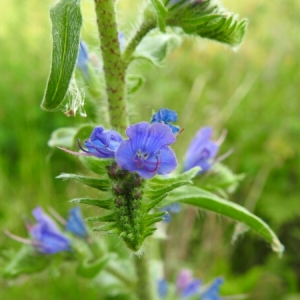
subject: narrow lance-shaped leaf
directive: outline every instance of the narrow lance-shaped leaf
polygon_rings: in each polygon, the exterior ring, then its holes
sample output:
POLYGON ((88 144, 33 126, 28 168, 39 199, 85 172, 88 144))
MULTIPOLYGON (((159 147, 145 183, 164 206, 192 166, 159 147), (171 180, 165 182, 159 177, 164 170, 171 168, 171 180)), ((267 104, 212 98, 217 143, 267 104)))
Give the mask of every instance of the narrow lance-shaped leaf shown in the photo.
POLYGON ((60 0, 50 11, 50 16, 52 24, 52 31, 53 45, 51 69, 41 107, 46 110, 51 111, 55 111, 59 109, 66 95, 72 78, 78 55, 80 39, 80 32, 82 24, 82 16, 80 8, 80 0, 60 0))
POLYGON ((271 245, 274 251, 281 255, 284 250, 284 246, 280 242, 276 235, 271 229, 263 220, 251 213, 243 207, 239 205, 223 199, 211 193, 197 187, 193 186, 185 186, 179 188, 175 191, 170 193, 165 200, 164 199, 162 205, 168 205, 175 202, 181 202, 195 206, 204 209, 229 217, 235 220, 243 223, 253 230, 258 234, 268 241, 271 245))

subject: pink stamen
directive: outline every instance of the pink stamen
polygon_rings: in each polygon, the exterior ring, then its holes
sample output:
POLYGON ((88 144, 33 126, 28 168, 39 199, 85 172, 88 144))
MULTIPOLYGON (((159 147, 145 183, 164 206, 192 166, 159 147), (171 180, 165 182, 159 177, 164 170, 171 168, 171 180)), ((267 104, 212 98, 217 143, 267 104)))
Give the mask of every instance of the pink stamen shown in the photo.
POLYGON ((72 151, 67 149, 63 147, 58 147, 60 146, 56 147, 59 148, 59 149, 64 151, 70 154, 72 154, 78 156, 92 156, 93 154, 87 152, 83 153, 72 151))
POLYGON ((32 240, 20 237, 13 234, 6 230, 6 231, 3 232, 9 237, 19 242, 20 242, 27 244, 32 245, 35 243, 32 240))

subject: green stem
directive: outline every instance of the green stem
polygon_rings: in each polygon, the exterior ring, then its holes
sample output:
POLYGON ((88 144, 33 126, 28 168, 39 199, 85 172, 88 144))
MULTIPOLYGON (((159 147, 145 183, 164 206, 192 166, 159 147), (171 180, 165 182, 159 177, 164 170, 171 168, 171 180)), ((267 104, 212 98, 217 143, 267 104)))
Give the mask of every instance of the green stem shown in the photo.
POLYGON ((116 129, 124 130, 129 125, 127 110, 125 82, 125 73, 126 69, 122 60, 119 42, 114 0, 95 0, 95 10, 96 12, 98 29, 101 43, 101 49, 103 61, 107 95, 108 99, 110 120, 111 126, 116 129))
POLYGON ((156 27, 156 20, 153 18, 150 19, 142 21, 144 22, 140 25, 140 28, 136 32, 128 44, 123 54, 123 60, 127 68, 132 59, 132 55, 138 45, 141 41, 146 35, 147 33, 156 27))
POLYGON ((153 284, 153 282, 151 279, 149 267, 149 263, 146 257, 145 253, 144 253, 140 256, 135 255, 134 257, 135 269, 136 267, 137 283, 136 290, 137 296, 139 300, 156 300, 157 298, 153 284))
POLYGON ((125 284, 128 289, 134 290, 135 286, 134 282, 129 279, 131 278, 128 278, 127 274, 125 274, 119 271, 118 268, 117 268, 112 265, 108 265, 106 268, 106 271, 118 279, 125 284))

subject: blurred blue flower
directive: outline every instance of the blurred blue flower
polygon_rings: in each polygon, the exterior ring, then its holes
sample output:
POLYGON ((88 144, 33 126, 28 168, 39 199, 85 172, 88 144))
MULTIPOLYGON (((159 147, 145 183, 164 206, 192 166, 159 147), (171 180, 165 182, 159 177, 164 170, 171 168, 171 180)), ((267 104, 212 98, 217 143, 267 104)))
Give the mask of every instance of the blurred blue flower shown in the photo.
POLYGON ((37 223, 33 225, 26 225, 33 240, 33 245, 37 248, 39 252, 46 254, 52 254, 63 251, 67 251, 71 250, 70 244, 70 240, 66 236, 62 234, 55 222, 46 214, 44 212, 39 206, 32 211, 33 216, 36 218, 37 223))
POLYGON ((192 168, 197 166, 201 167, 200 173, 205 172, 210 169, 213 163, 214 159, 217 154, 219 149, 219 145, 215 142, 210 139, 214 130, 210 127, 204 127, 199 130, 194 138, 191 143, 187 151, 184 164, 184 171, 187 171, 192 168))
POLYGON ((194 279, 190 270, 181 270, 179 274, 176 281, 177 293, 182 296, 182 297, 187 298, 197 295, 199 293, 201 282, 199 279, 194 279))
POLYGON ((215 278, 215 279, 211 285, 202 293, 200 299, 203 300, 221 300, 221 298, 219 296, 219 289, 222 284, 223 284, 224 280, 223 278, 215 278))
POLYGON ((77 67, 82 73, 86 80, 90 79, 89 78, 88 67, 89 59, 88 48, 86 43, 82 41, 80 43, 78 56, 77 61, 77 67))
POLYGON ((99 127, 95 127, 91 134, 90 138, 85 141, 84 145, 86 149, 83 148, 80 143, 78 143, 79 147, 83 152, 74 152, 64 148, 59 146, 59 148, 66 152, 79 156, 95 156, 101 158, 114 158, 116 151, 123 139, 120 134, 113 130, 105 130, 100 125, 99 127))
POLYGON ((160 108, 158 112, 154 114, 150 123, 152 124, 159 123, 163 123, 170 127, 170 130, 171 128, 173 134, 179 133, 180 129, 179 127, 172 124, 172 122, 176 122, 178 118, 178 116, 176 112, 168 109, 166 107, 165 109, 161 108, 160 108))
POLYGON ((165 299, 166 296, 168 291, 168 285, 165 279, 159 279, 157 283, 157 288, 158 294, 160 299, 165 299))
POLYGON ((125 44, 126 40, 124 33, 120 32, 119 31, 118 36, 120 47, 121 52, 123 52, 125 48, 125 44))
POLYGON ((65 227, 67 231, 71 232, 77 236, 84 238, 87 236, 88 232, 82 217, 81 212, 79 207, 75 207, 69 211, 69 217, 67 220, 66 227, 65 227))
POLYGON ((163 222, 168 223, 171 221, 172 217, 171 218, 171 213, 179 214, 177 213, 179 213, 181 209, 179 203, 175 202, 177 203, 173 203, 162 208, 161 207, 161 211, 163 211, 167 212, 163 217, 163 222))
POLYGON ((116 160, 118 165, 123 169, 132 172, 137 172, 142 177, 148 179, 152 178, 155 174, 168 174, 176 168, 177 162, 175 154, 169 146, 177 140, 168 126, 159 123, 151 125, 146 122, 140 122, 127 128, 126 133, 129 139, 122 142, 116 152, 116 160))

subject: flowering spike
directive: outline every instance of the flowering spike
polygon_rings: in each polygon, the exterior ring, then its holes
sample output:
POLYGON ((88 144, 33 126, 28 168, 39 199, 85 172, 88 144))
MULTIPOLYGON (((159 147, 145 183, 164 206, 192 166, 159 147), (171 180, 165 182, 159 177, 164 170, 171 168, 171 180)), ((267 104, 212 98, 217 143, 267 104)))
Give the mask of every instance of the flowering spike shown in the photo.
POLYGON ((118 164, 122 169, 137 173, 144 178, 148 179, 152 178, 155 174, 168 174, 176 168, 177 164, 176 158, 174 153, 168 146, 176 141, 176 140, 169 127, 163 124, 158 123, 152 125, 146 122, 142 122, 137 124, 129 126, 126 131, 127 135, 129 139, 122 142, 116 152, 116 160, 118 164))
POLYGON ((160 123, 166 124, 172 131, 173 134, 175 134, 179 133, 180 129, 180 127, 173 125, 172 122, 176 122, 178 118, 178 116, 176 112, 168 109, 166 108, 160 108, 159 111, 152 116, 151 124, 160 123))
POLYGON ((186 158, 184 164, 184 172, 196 166, 202 167, 200 173, 205 172, 211 168, 214 159, 219 149, 219 145, 215 142, 210 139, 214 130, 210 127, 204 127, 199 130, 194 138, 191 143, 188 149, 186 154, 186 158))

